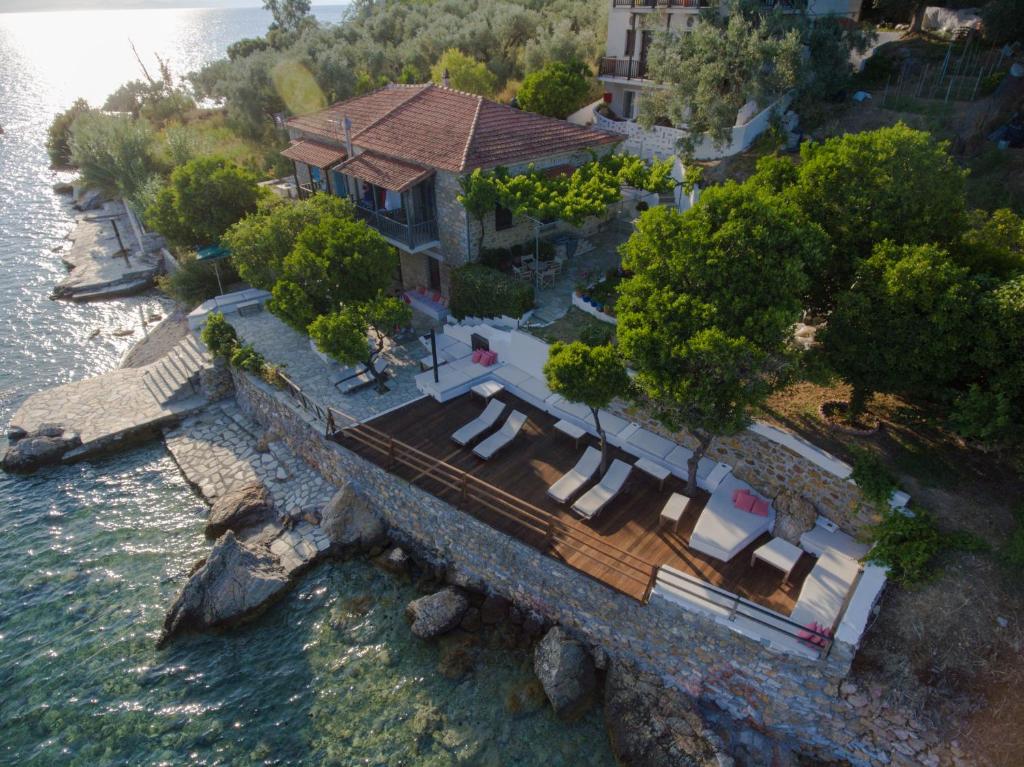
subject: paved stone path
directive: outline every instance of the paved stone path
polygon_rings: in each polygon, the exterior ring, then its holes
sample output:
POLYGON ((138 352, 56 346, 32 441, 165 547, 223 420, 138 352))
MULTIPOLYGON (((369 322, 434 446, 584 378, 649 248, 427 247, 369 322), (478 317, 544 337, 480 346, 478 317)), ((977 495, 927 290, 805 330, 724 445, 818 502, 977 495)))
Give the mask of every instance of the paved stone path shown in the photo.
MULTIPOLYGON (((166 445, 184 474, 210 504, 228 491, 258 481, 267 488, 276 514, 298 519, 304 512, 321 509, 335 492, 335 488, 290 451, 283 442, 276 440, 243 414, 233 400, 225 400, 187 418, 178 426, 164 433, 166 445)), ((317 526, 302 518, 288 531, 277 521, 270 523, 257 535, 280 560, 288 573, 311 562, 329 546, 329 541, 317 526)))
POLYGON ((205 352, 195 347, 193 341, 188 338, 179 343, 188 345, 187 353, 170 355, 144 367, 118 369, 99 376, 66 384, 36 393, 25 400, 12 417, 10 426, 33 434, 43 424, 59 424, 68 432, 78 432, 83 445, 68 454, 65 458, 78 458, 111 446, 137 432, 161 426, 203 406, 206 401, 193 390, 189 378, 210 361, 205 352), (167 366, 173 362, 178 378, 170 379, 166 374, 167 366), (163 388, 153 387, 154 376, 165 382, 163 388))
POLYGON ((253 345, 269 362, 283 366, 287 376, 302 388, 305 393, 323 405, 327 405, 358 420, 364 420, 404 404, 421 396, 415 384, 415 377, 419 372, 418 360, 426 353, 421 343, 415 338, 387 350, 383 355, 388 359, 393 377, 387 382, 388 392, 380 395, 372 385, 352 394, 343 394, 333 385, 347 373, 343 368, 335 363, 327 363, 310 348, 308 337, 290 328, 268 311, 244 316, 234 314, 228 319, 244 341, 253 345))

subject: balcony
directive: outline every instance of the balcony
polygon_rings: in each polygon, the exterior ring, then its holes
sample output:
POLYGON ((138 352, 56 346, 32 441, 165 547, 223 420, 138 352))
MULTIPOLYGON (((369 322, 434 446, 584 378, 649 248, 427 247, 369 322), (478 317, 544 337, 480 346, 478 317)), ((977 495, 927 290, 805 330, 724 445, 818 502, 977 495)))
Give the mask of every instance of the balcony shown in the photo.
POLYGON ((645 9, 667 9, 684 8, 693 9, 708 8, 711 4, 710 0, 613 0, 613 7, 618 8, 626 8, 642 10, 645 9))
POLYGON ((438 243, 438 227, 435 219, 412 223, 406 222, 406 213, 403 209, 388 211, 375 211, 360 203, 355 209, 356 216, 364 221, 391 242, 411 252, 438 243))
POLYGON ((644 79, 647 71, 647 62, 643 60, 628 58, 602 57, 599 72, 599 77, 613 77, 625 79, 644 79))

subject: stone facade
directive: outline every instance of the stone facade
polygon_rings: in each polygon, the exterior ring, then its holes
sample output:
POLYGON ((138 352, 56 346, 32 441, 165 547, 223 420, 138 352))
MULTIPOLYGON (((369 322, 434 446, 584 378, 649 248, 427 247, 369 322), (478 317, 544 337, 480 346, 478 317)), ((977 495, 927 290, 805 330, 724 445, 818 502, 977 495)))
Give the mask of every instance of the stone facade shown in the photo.
POLYGON ((324 438, 322 425, 295 407, 289 397, 246 374, 234 371, 239 406, 253 418, 278 433, 289 446, 334 485, 353 479, 376 498, 392 536, 404 547, 447 567, 462 584, 501 595, 559 624, 616 658, 658 675, 676 691, 818 758, 847 760, 856 767, 921 764, 938 766, 960 764, 955 752, 917 720, 883 702, 881 691, 862 691, 846 678, 854 649, 837 642, 828 658, 816 662, 774 652, 697 614, 657 597, 645 606, 503 534, 324 438))
MULTIPOLYGON (((878 511, 864 497, 858 486, 850 479, 838 476, 781 444, 748 429, 732 436, 715 438, 707 453, 709 458, 732 466, 734 474, 767 497, 773 498, 784 490, 803 496, 813 503, 818 512, 855 536, 863 534, 869 526, 879 521, 878 511)), ((608 410, 692 449, 698 443, 685 431, 673 433, 635 406, 621 404, 608 410)))

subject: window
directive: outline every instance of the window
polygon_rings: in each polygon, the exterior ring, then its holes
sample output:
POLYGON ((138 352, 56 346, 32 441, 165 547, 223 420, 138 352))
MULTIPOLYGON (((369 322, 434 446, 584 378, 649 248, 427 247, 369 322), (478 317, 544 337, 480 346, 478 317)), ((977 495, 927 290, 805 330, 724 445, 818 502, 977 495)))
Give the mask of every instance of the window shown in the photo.
POLYGON ((626 36, 624 56, 628 58, 633 56, 635 46, 636 30, 634 29, 628 29, 626 32, 626 36))
POLYGON ((496 203, 495 210, 495 230, 500 231, 511 228, 513 225, 513 215, 510 210, 496 203))
POLYGON ((635 91, 624 91, 623 113, 623 117, 627 119, 632 119, 634 116, 634 111, 635 91))

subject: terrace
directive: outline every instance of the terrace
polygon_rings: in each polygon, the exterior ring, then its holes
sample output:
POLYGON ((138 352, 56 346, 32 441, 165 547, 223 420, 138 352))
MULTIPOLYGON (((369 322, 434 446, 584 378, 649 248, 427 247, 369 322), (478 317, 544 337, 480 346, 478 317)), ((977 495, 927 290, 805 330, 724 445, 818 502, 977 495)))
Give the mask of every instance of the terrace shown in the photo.
MULTIPOLYGON (((780 572, 758 561, 751 565, 751 552, 771 538, 766 533, 726 563, 688 548, 689 537, 709 496, 703 491, 690 502, 676 530, 659 529, 659 513, 672 492, 683 492, 684 482, 670 475, 663 484, 635 470, 621 493, 592 522, 584 522, 546 495, 547 488, 569 470, 588 445, 598 447, 597 439, 587 434, 578 444, 554 428, 557 418, 505 391, 500 399, 528 416, 529 420, 513 445, 488 462, 477 458, 470 448, 457 446, 449 435, 481 413, 482 402, 470 393, 442 403, 428 396, 335 434, 338 442, 395 475, 418 486, 526 544, 540 550, 612 588, 643 602, 649 598, 656 570, 663 564, 787 616, 815 559, 804 553, 785 586, 780 572)), ((611 448, 612 457, 632 463, 635 458, 619 448, 611 448)))

